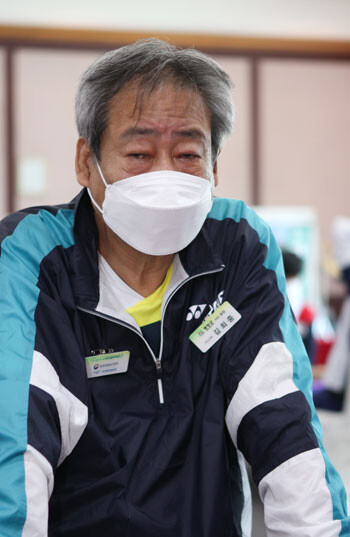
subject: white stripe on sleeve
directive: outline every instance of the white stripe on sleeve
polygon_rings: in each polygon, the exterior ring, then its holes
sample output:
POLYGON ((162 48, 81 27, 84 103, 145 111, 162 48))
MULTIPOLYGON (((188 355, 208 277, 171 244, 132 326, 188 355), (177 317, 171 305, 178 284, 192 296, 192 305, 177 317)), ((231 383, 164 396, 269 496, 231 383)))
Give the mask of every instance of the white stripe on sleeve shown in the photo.
POLYGON ((53 471, 51 465, 43 455, 29 444, 24 455, 25 484, 26 498, 27 503, 26 508, 26 518, 22 533, 22 537, 46 537, 48 526, 48 503, 52 492, 54 481, 53 471))
POLYGON ((293 381, 293 358, 283 342, 273 342, 262 346, 253 363, 239 383, 238 387, 230 403, 226 413, 226 424, 230 433, 234 445, 237 446, 237 434, 238 428, 244 416, 251 410, 264 402, 276 399, 298 390, 293 381))
POLYGON ((61 384, 60 380, 55 370, 47 358, 39 352, 34 351, 32 370, 31 373, 30 384, 39 388, 50 394, 55 401, 60 421, 62 444, 58 464, 61 464, 66 457, 70 454, 79 440, 87 424, 88 418, 88 411, 87 406, 83 403, 61 384))
POLYGON ((251 491, 247 469, 245 460, 243 455, 238 449, 237 451, 238 461, 241 472, 244 501, 243 509, 241 519, 241 523, 242 537, 251 537, 252 525, 252 500, 251 491))
POLYGON ((268 537, 339 537, 341 529, 341 522, 333 519, 333 511, 331 495, 326 482, 325 473, 325 464, 320 450, 317 448, 298 455, 288 460, 266 475, 259 483, 259 494, 264 504, 265 522, 268 537))

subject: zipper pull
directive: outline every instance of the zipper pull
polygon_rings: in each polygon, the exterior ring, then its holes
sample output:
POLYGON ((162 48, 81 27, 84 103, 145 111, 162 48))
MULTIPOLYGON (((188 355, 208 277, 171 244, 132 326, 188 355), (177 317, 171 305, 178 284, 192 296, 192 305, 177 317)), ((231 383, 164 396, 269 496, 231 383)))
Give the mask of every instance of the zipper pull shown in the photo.
POLYGON ((161 361, 159 358, 155 360, 156 367, 157 381, 158 385, 159 399, 161 404, 164 404, 164 399, 162 381, 162 372, 161 361))

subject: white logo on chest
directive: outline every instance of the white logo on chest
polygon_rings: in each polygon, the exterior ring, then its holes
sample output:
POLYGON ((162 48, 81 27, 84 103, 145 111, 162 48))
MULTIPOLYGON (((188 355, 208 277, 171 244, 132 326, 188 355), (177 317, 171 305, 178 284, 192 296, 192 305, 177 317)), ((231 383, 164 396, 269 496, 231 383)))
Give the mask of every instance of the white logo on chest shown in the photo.
POLYGON ((207 304, 201 304, 199 305, 194 305, 190 307, 186 317, 186 321, 189 321, 193 319, 199 319, 204 310, 207 306, 207 304))
MULTIPOLYGON (((208 305, 209 304, 197 304, 199 305, 194 305, 190 307, 186 317, 186 321, 190 321, 193 319, 199 319, 201 316, 203 312, 208 305)), ((205 316, 207 317, 217 310, 216 309, 223 303, 223 299, 224 291, 223 289, 218 295, 216 299, 213 303, 209 305, 209 311, 207 315, 205 316)))
POLYGON ((218 295, 216 300, 209 306, 209 311, 207 315, 206 314, 206 318, 210 316, 211 314, 215 312, 218 307, 223 303, 223 299, 224 291, 223 289, 218 295))

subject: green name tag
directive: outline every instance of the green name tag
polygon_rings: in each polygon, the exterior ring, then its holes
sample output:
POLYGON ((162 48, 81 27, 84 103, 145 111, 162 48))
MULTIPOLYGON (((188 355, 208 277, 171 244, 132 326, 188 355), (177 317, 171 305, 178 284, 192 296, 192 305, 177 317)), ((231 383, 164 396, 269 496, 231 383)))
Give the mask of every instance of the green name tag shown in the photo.
POLYGON ((227 332, 241 319, 241 314, 226 300, 219 308, 203 321, 199 327, 188 337, 202 352, 206 352, 208 350, 227 332))
POLYGON ((86 357, 85 359, 87 374, 88 378, 98 377, 115 374, 124 373, 128 370, 128 368, 130 353, 129 351, 120 351, 117 352, 102 354, 86 357))

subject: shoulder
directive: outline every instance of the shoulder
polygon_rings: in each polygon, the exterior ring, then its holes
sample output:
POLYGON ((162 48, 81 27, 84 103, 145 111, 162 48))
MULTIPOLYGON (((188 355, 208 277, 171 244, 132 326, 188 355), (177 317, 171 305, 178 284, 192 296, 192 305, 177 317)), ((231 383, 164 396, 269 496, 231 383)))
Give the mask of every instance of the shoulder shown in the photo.
POLYGON ((21 262, 25 264, 30 271, 32 265, 37 266, 46 255, 54 248, 60 245, 64 247, 68 247, 74 243, 73 227, 74 223, 74 211, 71 205, 33 207, 10 214, 0 222, 0 262, 6 266, 13 265, 14 267, 21 262))
POLYGON ((239 235, 248 233, 256 235, 256 239, 261 243, 268 246, 271 238, 271 232, 267 223, 261 218, 257 214, 254 210, 246 205, 243 201, 229 198, 214 198, 212 208, 208 216, 208 224, 212 223, 215 227, 217 225, 223 228, 229 226, 230 230, 235 229, 239 235))
POLYGON ((230 266, 239 267, 241 271, 255 270, 259 265, 265 269, 270 269, 277 273, 278 280, 282 280, 284 272, 281 251, 269 226, 254 210, 246 205, 243 201, 224 198, 215 198, 206 222, 206 228, 215 250, 222 258, 224 263, 230 266))

